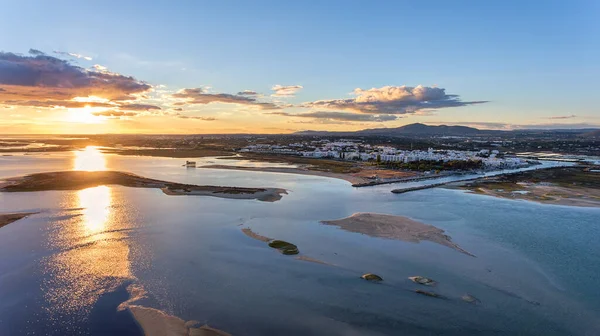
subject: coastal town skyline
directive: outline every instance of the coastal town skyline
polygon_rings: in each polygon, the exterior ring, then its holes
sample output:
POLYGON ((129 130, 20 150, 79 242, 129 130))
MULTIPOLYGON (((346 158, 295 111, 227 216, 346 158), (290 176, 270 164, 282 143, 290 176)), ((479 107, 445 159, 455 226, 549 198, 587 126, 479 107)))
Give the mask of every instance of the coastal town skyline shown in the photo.
POLYGON ((37 10, 30 18, 39 24, 14 30, 20 19, 13 15, 31 5, 25 1, 5 4, 0 19, 0 29, 11 32, 0 37, 0 134, 176 133, 242 133, 281 134, 309 130, 351 131, 373 128, 392 128, 414 123, 457 125, 500 130, 575 128, 600 128, 600 117, 595 109, 593 80, 600 72, 594 60, 599 56, 600 45, 593 37, 600 27, 592 18, 597 5, 587 1, 541 5, 520 2, 453 4, 377 3, 366 6, 357 2, 338 2, 297 4, 270 2, 215 4, 192 2, 184 7, 161 2, 149 7, 135 1, 123 3, 107 2, 99 9, 88 3, 62 2, 55 4, 35 3, 37 10))

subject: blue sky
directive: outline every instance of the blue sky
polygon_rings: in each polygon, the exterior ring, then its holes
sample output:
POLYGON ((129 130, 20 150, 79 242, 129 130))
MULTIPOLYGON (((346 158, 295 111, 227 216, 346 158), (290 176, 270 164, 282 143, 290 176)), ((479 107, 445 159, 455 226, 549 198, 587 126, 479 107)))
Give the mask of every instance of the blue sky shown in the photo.
MULTIPOLYGON (((134 77, 153 86, 165 85, 165 93, 190 88, 202 88, 214 94, 234 94, 243 89, 265 94, 260 101, 272 101, 271 88, 275 85, 299 85, 303 88, 283 99, 287 108, 278 114, 262 111, 238 112, 239 105, 221 102, 197 103, 183 111, 189 116, 209 116, 216 120, 196 127, 218 130, 248 129, 248 120, 264 120, 273 130, 290 131, 297 129, 356 129, 370 127, 392 127, 414 122, 478 124, 483 127, 564 124, 575 126, 600 125, 600 113, 595 104, 595 80, 600 74, 600 22, 600 1, 426 1, 152 1, 21 1, 3 1, 0 8, 0 31, 11 32, 0 34, 0 51, 25 54, 32 48, 57 57, 52 51, 63 51, 90 56, 94 60, 72 59, 68 61, 86 68, 98 63, 112 72, 134 77), (461 101, 482 103, 421 110, 417 113, 400 111, 397 120, 370 123, 292 117, 298 113, 313 113, 326 107, 332 112, 366 113, 345 105, 298 107, 305 102, 347 99, 356 88, 365 89, 402 86, 442 87, 447 94, 459 95, 461 101)), ((134 120, 105 120, 106 129, 126 130, 115 125, 139 122, 149 129, 159 116, 142 115, 134 120)), ((37 110, 37 125, 53 124, 51 120, 37 110)), ((11 118, 0 114, 0 127, 10 128, 11 118)), ((18 107, 30 110, 16 115, 31 119, 31 107, 18 107)), ((169 113, 169 107, 161 106, 164 115, 169 113)))

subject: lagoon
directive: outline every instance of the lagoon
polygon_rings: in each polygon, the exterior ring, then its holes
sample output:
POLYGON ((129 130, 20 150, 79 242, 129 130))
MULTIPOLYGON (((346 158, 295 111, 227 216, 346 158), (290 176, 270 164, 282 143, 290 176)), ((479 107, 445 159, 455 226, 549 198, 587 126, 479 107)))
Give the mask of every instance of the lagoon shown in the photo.
MULTIPOLYGON (((84 151, 0 157, 0 178, 50 171, 69 170, 120 170, 156 179, 189 184, 252 187, 272 187, 288 189, 288 194, 276 203, 206 197, 168 197, 159 190, 104 186, 75 191, 49 191, 29 193, 0 193, 0 213, 22 211, 40 212, 0 229, 0 335, 45 334, 140 334, 141 330, 125 307, 128 303, 157 309, 185 320, 196 320, 235 335, 436 335, 495 334, 546 335, 593 334, 600 326, 600 293, 595 288, 600 278, 600 209, 559 206, 501 199, 437 187, 398 195, 390 193, 398 184, 353 189, 348 182, 329 178, 276 173, 209 169, 185 169, 183 159, 106 155, 93 147, 84 151), (476 258, 428 241, 416 243, 371 237, 319 223, 346 217, 358 212, 370 212, 405 216, 441 228, 458 244, 476 258), (281 254, 242 233, 244 227, 265 236, 295 243, 303 255, 323 261, 331 265, 312 263, 281 254), (437 280, 436 291, 449 299, 442 300, 413 293, 423 287, 407 279, 419 275, 437 280), (376 273, 385 279, 378 285, 359 279, 363 273, 376 273), (459 300, 467 292, 482 301, 476 306, 459 300)), ((224 164, 274 166, 270 163, 217 160, 224 164)), ((195 159, 199 165, 215 164, 216 158, 195 159)))

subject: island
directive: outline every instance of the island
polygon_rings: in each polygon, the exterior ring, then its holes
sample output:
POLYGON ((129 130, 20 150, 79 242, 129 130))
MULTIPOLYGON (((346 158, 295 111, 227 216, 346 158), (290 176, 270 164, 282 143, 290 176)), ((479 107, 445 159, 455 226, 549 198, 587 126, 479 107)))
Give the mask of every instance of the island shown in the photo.
POLYGON ((342 219, 321 221, 321 223, 338 227, 349 232, 361 233, 369 236, 390 239, 400 240, 408 242, 417 243, 424 240, 436 243, 453 249, 470 256, 474 256, 453 242, 449 236, 445 234, 443 230, 431 225, 426 224, 401 216, 385 214, 371 213, 356 213, 348 217, 342 219))
POLYGON ((283 194, 287 194, 286 189, 274 188, 253 188, 218 186, 202 186, 170 182, 142 177, 131 173, 115 171, 61 171, 59 172, 49 172, 33 174, 21 177, 11 178, 0 184, 0 192, 27 192, 57 190, 77 190, 104 185, 118 185, 137 188, 158 188, 168 195, 182 195, 205 196, 234 199, 255 199, 261 201, 272 202, 280 200, 283 194))

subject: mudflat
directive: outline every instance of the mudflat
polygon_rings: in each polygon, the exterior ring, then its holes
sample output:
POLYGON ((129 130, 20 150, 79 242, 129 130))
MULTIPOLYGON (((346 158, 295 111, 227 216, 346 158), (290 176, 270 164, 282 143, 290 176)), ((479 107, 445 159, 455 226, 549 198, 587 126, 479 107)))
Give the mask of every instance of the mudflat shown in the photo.
POLYGON ((600 207, 600 174, 591 167, 563 167, 531 171, 497 177, 498 178, 478 180, 467 183, 457 183, 453 186, 468 190, 474 193, 509 199, 516 199, 532 201, 540 203, 560 205, 588 207, 600 207))

